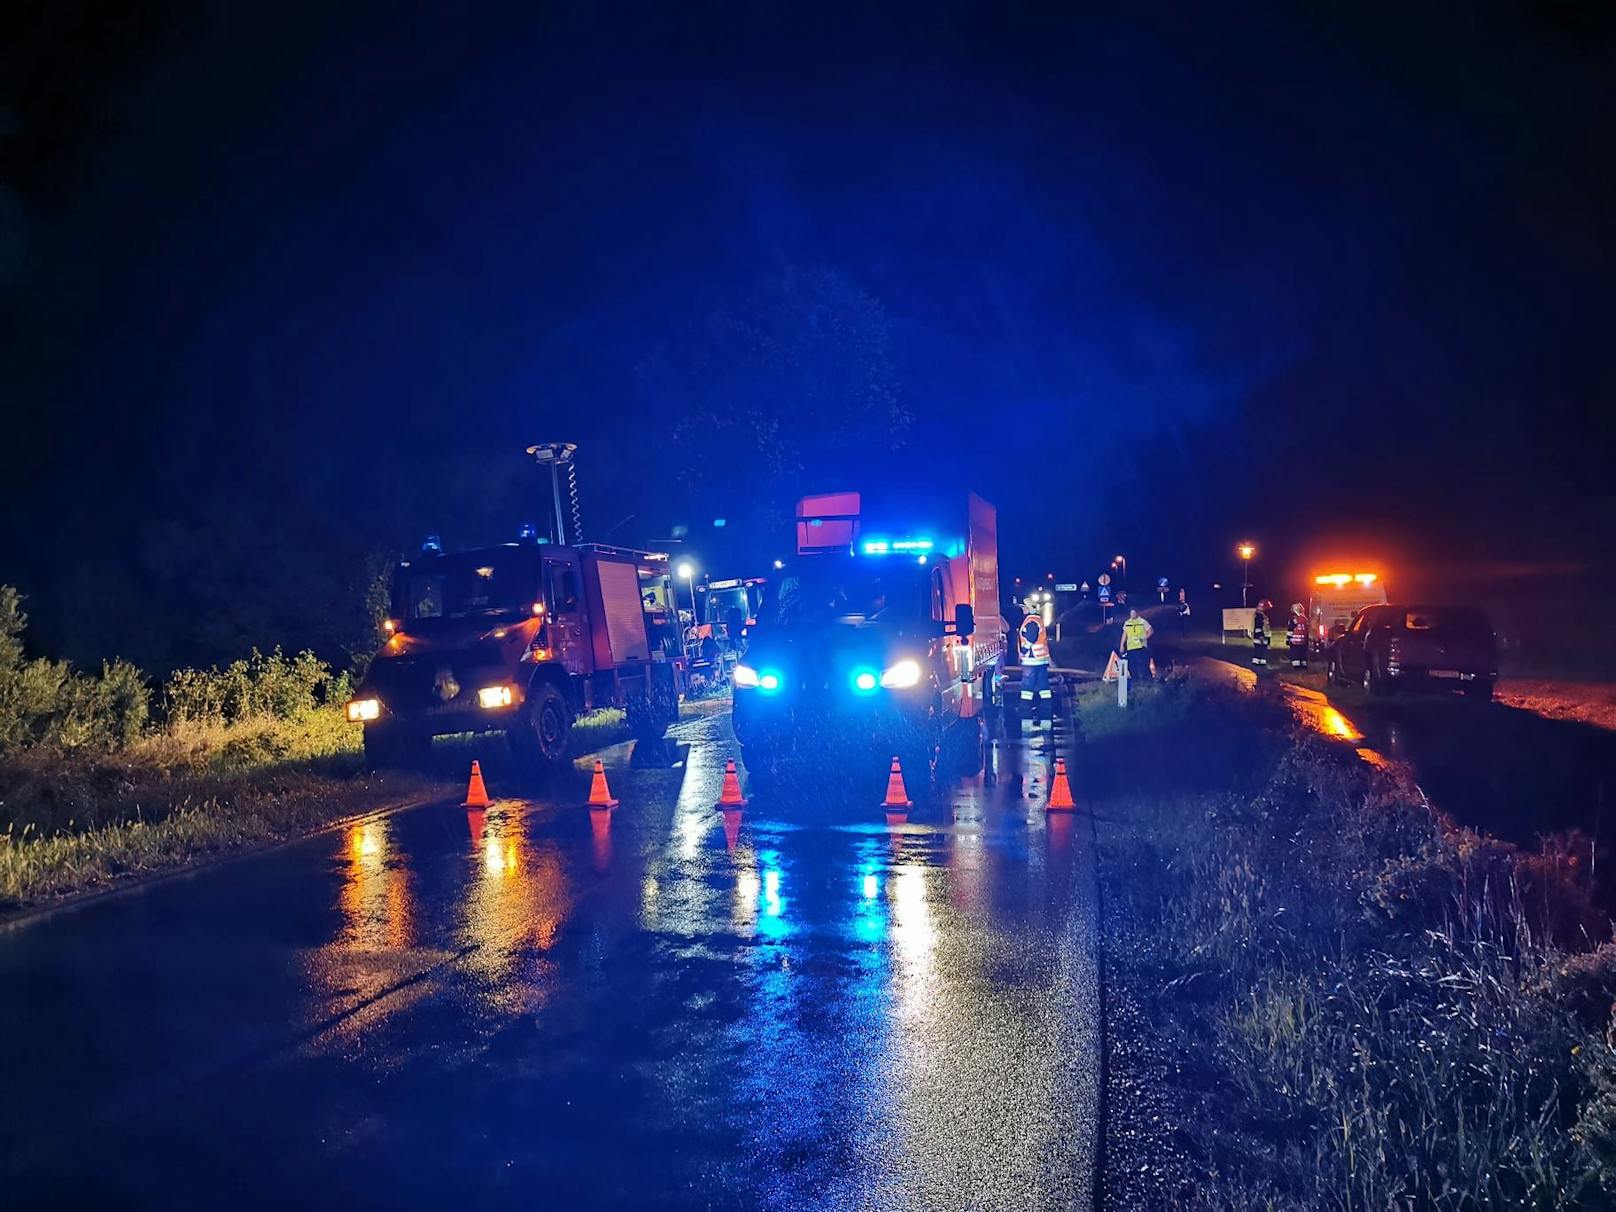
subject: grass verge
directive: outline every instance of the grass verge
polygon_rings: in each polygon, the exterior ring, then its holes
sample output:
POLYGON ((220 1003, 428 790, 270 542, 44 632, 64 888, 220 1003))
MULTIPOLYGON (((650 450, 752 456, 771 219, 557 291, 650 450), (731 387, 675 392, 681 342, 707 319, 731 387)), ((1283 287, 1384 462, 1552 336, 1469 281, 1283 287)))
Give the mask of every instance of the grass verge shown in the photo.
POLYGON ((443 784, 422 774, 363 774, 358 729, 344 722, 334 707, 286 719, 258 719, 237 724, 185 723, 145 737, 117 753, 61 752, 43 748, 7 753, 0 764, 0 909, 12 909, 209 858, 234 849, 294 837, 339 819, 441 790, 443 784))
POLYGON ((1107 949, 1124 1038, 1116 1040, 1110 1081, 1109 1196, 1118 1204, 1295 1208, 1609 1207, 1616 1190, 1616 956, 1606 920, 1592 908, 1586 873, 1568 853, 1528 853, 1445 822, 1398 775, 1359 763, 1347 748, 1299 731, 1280 702, 1177 678, 1138 688, 1126 714, 1098 687, 1080 697, 1100 839, 1100 869, 1108 904, 1107 949))

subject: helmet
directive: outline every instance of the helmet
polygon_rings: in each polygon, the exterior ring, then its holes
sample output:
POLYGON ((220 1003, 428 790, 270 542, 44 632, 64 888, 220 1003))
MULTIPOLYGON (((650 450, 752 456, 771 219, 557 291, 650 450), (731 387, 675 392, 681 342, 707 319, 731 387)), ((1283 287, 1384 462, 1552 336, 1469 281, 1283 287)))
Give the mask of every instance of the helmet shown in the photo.
POLYGON ((1259 608, 1266 611, 1270 611, 1274 609, 1273 601, 1266 599, 1259 602, 1259 608))
POLYGON ((1296 602, 1291 605, 1291 611, 1299 614, 1304 612, 1304 608, 1303 603, 1296 602))

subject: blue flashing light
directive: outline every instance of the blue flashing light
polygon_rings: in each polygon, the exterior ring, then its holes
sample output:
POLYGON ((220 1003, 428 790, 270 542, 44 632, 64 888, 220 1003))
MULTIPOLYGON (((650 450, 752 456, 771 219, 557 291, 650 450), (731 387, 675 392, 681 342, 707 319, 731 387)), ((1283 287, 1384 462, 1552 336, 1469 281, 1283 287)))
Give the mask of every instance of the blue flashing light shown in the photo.
POLYGON ((855 691, 861 694, 872 694, 879 688, 879 673, 873 669, 863 668, 855 671, 852 678, 852 684, 855 691))
POLYGON ((727 519, 719 517, 713 520, 712 524, 714 528, 723 528, 727 526, 727 519))
POLYGON ((765 693, 777 692, 781 688, 782 679, 779 673, 774 671, 764 671, 758 677, 758 688, 765 693))
POLYGON ((898 539, 878 538, 869 538, 862 542, 862 552, 867 555, 883 555, 895 553, 912 554, 930 552, 937 548, 933 538, 912 536, 898 539))
POLYGON ((518 541, 536 541, 538 537, 537 527, 532 522, 523 522, 519 528, 518 537, 518 541))

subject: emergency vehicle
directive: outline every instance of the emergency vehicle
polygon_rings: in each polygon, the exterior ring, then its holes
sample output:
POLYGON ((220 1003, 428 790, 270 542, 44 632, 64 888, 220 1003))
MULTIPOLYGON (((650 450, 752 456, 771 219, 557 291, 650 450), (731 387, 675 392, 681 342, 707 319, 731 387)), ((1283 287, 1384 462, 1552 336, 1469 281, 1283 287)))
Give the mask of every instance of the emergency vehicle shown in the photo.
POLYGON ((737 657, 744 651, 748 629, 755 624, 767 582, 765 577, 710 579, 696 587, 700 598, 700 610, 697 625, 697 637, 714 636, 725 654, 737 657))
POLYGON ((925 779, 939 753, 963 773, 981 770, 984 754, 984 713, 993 679, 1003 661, 995 508, 973 493, 927 511, 908 498, 886 505, 855 491, 802 498, 796 510, 797 558, 779 566, 767 582, 744 660, 732 673, 734 726, 748 769, 764 775, 779 763, 853 746, 873 749, 878 757, 899 755, 911 777, 925 779))
POLYGON ((1314 654, 1323 653, 1346 629, 1358 612, 1366 607, 1384 605, 1388 601, 1384 582, 1376 572, 1333 572, 1316 575, 1308 605, 1309 634, 1310 648, 1314 654))
POLYGON ((553 542, 525 525, 517 542, 447 553, 434 535, 416 557, 398 565, 393 579, 384 640, 345 711, 349 721, 363 723, 366 757, 372 765, 406 764, 424 755, 434 736, 470 732, 504 732, 517 755, 534 767, 565 762, 573 720, 596 707, 623 708, 637 737, 661 739, 685 691, 685 663, 668 554, 565 540, 569 531, 560 480, 564 470, 573 502, 570 527, 576 541, 578 526, 570 443, 546 443, 527 450, 552 477, 553 542))

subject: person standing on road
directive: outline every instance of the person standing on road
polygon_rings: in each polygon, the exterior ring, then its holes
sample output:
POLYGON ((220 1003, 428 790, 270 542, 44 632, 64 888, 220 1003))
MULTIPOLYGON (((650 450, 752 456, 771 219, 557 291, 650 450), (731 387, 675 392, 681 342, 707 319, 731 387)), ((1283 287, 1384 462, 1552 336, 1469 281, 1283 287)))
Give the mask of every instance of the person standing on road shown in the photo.
POLYGON ((1154 676, 1149 651, 1149 642, 1155 631, 1148 621, 1141 616, 1137 608, 1133 608, 1124 622, 1118 651, 1121 658, 1128 666, 1128 677, 1133 678, 1154 676))
POLYGON ((1308 667, 1308 618, 1304 605, 1298 602, 1292 604, 1287 629, 1287 642, 1291 667, 1304 669, 1308 667))
POLYGON ((1191 612, 1190 606, 1187 600, 1187 591, 1181 587, 1178 592, 1177 613, 1181 635, 1187 634, 1191 612))
POLYGON ((1040 709, 1047 706, 1049 719, 1053 722, 1053 703, 1049 674, 1050 656, 1045 628, 1041 616, 1036 613, 1028 613, 1020 623, 1017 631, 1019 662, 1022 670, 1020 686, 1021 718, 1037 721, 1040 709))
POLYGON ((1270 642, 1269 622, 1266 611, 1272 607, 1271 602, 1259 601, 1254 613, 1252 634, 1253 646, 1252 665, 1265 669, 1268 665, 1270 642))

